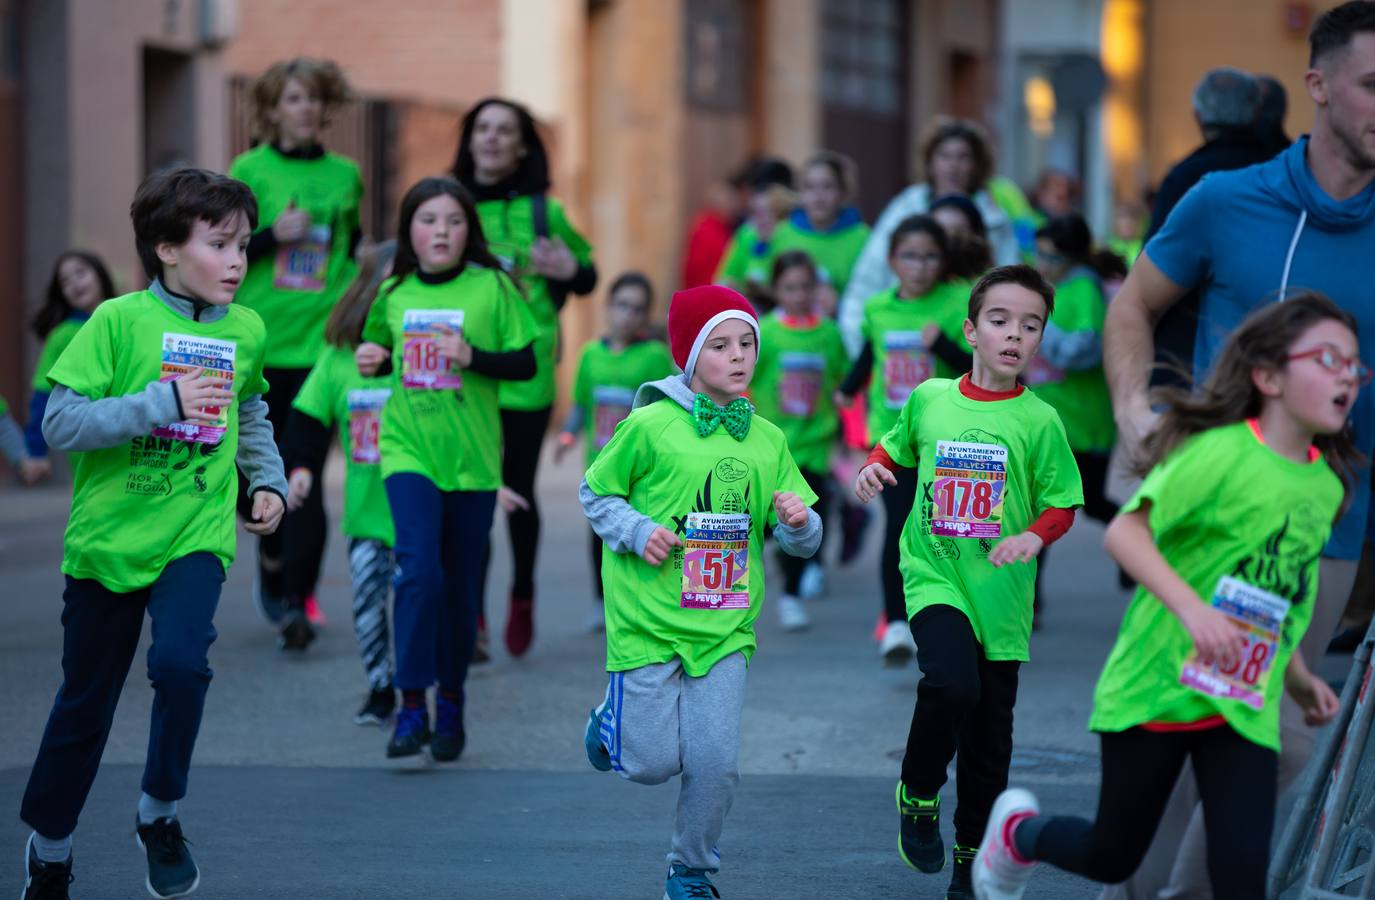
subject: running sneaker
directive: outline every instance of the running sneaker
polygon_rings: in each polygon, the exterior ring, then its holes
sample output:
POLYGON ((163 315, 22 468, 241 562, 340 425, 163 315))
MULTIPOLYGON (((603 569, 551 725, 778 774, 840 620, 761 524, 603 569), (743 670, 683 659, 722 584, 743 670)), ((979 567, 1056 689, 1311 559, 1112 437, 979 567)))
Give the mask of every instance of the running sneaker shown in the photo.
POLYGON ((714 884, 709 880, 707 870, 690 868, 676 863, 671 866, 666 882, 665 890, 662 900, 718 900, 721 896, 714 884))
POLYGON ((267 623, 273 625, 280 625, 286 613, 286 607, 285 602, 281 595, 269 589, 262 576, 261 571, 255 576, 254 595, 259 612, 267 623))
POLYGON ((934 874, 943 870, 945 859, 944 848, 939 827, 940 801, 938 796, 927 800, 908 792, 906 787, 900 779, 896 788, 896 801, 900 817, 899 853, 904 862, 913 869, 929 874, 934 874))
POLYGON ((505 635, 505 641, 508 651, 512 657, 519 657, 524 655, 532 644, 534 635, 533 610, 534 597, 522 598, 512 594, 510 598, 508 619, 505 635))
POLYGON ((799 594, 802 599, 812 599, 820 596, 826 592, 826 579, 824 567, 817 560, 813 559, 806 562, 801 579, 799 594))
POLYGON ((434 730, 430 743, 430 754, 436 762, 455 762, 463 752, 466 742, 466 736, 463 724, 463 710, 461 704, 447 697, 442 693, 436 693, 436 713, 434 730))
POLYGON ((584 739, 585 751, 590 764, 598 771, 605 772, 612 770, 612 765, 609 753, 601 740, 600 725, 600 719, 597 708, 590 711, 584 739))
POLYGON ((792 632, 797 632, 807 629, 811 623, 811 618, 804 606, 797 598, 790 595, 782 595, 777 602, 777 606, 780 624, 785 631, 792 632))
POLYGON ((907 621, 889 621, 885 627, 880 646, 880 653, 884 666, 895 667, 903 667, 915 654, 917 649, 907 621))
POLYGON ((172 817, 164 817, 146 825, 136 821, 136 841, 146 856, 148 870, 146 886, 150 894, 157 898, 183 897, 195 891, 199 884, 200 872, 189 851, 178 820, 172 817))
POLYGON ((316 638, 315 631, 305 615, 297 610, 287 614, 279 635, 278 644, 280 649, 284 651, 305 651, 316 638))
POLYGON ((1022 859, 1011 844, 1012 831, 1017 822, 1039 814, 1039 805, 1034 795, 1024 789, 1014 788, 1003 791, 994 803, 982 841, 972 868, 972 883, 975 896, 981 900, 1019 900, 1023 895, 1028 880, 1035 866, 1035 862, 1022 859))
POLYGON ((33 847, 33 835, 30 834, 26 847, 26 878, 22 900, 69 900, 69 886, 74 879, 72 872, 72 857, 61 863, 46 863, 39 860, 33 847))
POLYGON ((972 900, 975 896, 971 881, 972 869, 978 849, 957 844, 953 847, 952 858, 952 878, 946 893, 946 900, 972 900))
POLYGON ((423 708, 403 708, 397 715, 393 736, 386 749, 387 758, 391 759, 418 756, 431 738, 427 711, 423 708))
POLYGON ((319 604, 314 593, 311 593, 305 598, 304 605, 305 614, 308 621, 313 625, 323 627, 327 625, 327 618, 319 604))
POLYGON ((382 726, 391 718, 395 710, 396 702, 395 689, 389 685, 388 687, 371 691, 367 700, 354 717, 354 724, 382 726))

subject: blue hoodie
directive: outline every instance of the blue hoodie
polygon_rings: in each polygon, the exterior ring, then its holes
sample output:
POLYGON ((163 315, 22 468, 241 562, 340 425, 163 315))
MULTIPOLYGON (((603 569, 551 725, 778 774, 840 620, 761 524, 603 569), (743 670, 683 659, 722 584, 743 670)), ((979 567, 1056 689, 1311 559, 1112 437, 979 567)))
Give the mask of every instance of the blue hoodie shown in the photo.
MULTIPOLYGON (((1306 160, 1308 139, 1306 135, 1270 161, 1239 170, 1209 174, 1187 193, 1143 251, 1166 276, 1185 289, 1199 288, 1202 293, 1194 358, 1194 375, 1201 380, 1209 370, 1229 334, 1254 308, 1307 289, 1322 292, 1355 316, 1367 349, 1375 339, 1375 182, 1348 200, 1335 201, 1315 182, 1306 160)), ((1360 559, 1372 493, 1367 470, 1351 493, 1351 508, 1335 529, 1324 555, 1345 559, 1360 559)), ((1357 447, 1369 456, 1375 446, 1375 391, 1363 389, 1353 413, 1357 447)))

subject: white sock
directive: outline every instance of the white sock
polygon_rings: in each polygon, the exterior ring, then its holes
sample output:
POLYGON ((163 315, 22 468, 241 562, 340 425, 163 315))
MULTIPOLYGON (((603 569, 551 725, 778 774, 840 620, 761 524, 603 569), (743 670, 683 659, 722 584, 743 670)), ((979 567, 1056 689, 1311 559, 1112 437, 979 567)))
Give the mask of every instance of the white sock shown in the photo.
POLYGON ((154 798, 146 793, 141 793, 138 805, 138 814, 139 824, 148 825, 160 819, 167 818, 175 818, 177 814, 177 801, 164 801, 154 798))
POLYGON ((31 840, 34 852, 41 863, 66 863, 71 856, 72 848, 72 839, 70 835, 60 839, 49 839, 34 831, 31 840))

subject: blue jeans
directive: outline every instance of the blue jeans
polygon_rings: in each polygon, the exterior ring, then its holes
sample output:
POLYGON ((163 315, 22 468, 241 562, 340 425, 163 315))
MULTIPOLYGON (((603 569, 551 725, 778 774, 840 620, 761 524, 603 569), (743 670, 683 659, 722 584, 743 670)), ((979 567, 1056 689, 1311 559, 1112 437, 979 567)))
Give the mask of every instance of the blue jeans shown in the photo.
POLYGON ((64 680, 51 711, 21 805, 21 818, 39 834, 55 840, 72 834, 97 772, 119 699, 140 640, 145 609, 153 625, 147 663, 154 694, 149 743, 142 790, 158 800, 175 801, 185 797, 192 754, 201 722, 205 696, 213 674, 208 664, 207 651, 217 636, 212 622, 226 574, 220 559, 209 552, 196 552, 169 562, 157 580, 148 587, 129 593, 115 593, 94 579, 67 578, 62 617, 64 636, 62 664, 64 680))
POLYGON ((433 685, 461 694, 474 646, 481 600, 484 565, 495 508, 496 491, 443 491, 423 475, 400 472, 385 479, 385 486, 396 530, 395 552, 398 568, 393 613, 396 659, 396 686, 402 690, 424 690, 433 685))

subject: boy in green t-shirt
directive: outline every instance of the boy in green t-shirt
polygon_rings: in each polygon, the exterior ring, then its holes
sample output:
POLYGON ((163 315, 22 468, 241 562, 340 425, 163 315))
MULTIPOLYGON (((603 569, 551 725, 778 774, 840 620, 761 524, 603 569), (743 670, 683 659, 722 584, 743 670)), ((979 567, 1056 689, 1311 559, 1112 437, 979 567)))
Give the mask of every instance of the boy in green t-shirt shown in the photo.
POLYGON ((900 817, 900 855, 909 866, 927 873, 940 872, 946 859, 939 829, 940 794, 951 758, 956 756, 959 802, 955 815, 954 867, 948 896, 970 896, 970 867, 995 797, 1006 787, 1012 747, 1012 718, 1020 663, 1028 659, 1036 554, 1067 531, 1084 497, 1075 463, 1057 414, 1017 382, 1036 352, 1054 304, 1054 290, 1031 266, 1019 265, 994 268, 973 287, 963 334, 974 351, 971 373, 958 380, 928 379, 913 392, 857 479, 856 494, 864 503, 898 483, 897 470, 916 468, 920 491, 901 537, 901 566, 910 625, 922 674, 896 796, 900 817))
POLYGON ((720 867, 716 848, 738 779, 738 747, 746 668, 756 645, 753 625, 765 594, 761 552, 766 524, 785 551, 806 558, 820 545, 821 520, 808 506, 817 499, 803 479, 778 428, 757 415, 743 395, 755 371, 760 331, 752 306, 736 292, 718 285, 677 292, 669 308, 668 325, 673 357, 685 373, 640 387, 633 410, 590 468, 579 492, 584 511, 605 542, 603 569, 606 592, 607 668, 611 674, 605 700, 589 717, 584 746, 593 767, 652 785, 683 774, 664 896, 670 900, 720 895, 707 876, 720 867))
MULTIPOLYGON (((559 461, 576 442, 579 433, 585 431, 585 468, 590 468, 600 451, 610 440, 615 430, 631 411, 636 390, 644 384, 667 376, 677 370, 668 348, 662 341, 648 338, 646 334, 654 290, 647 277, 638 271, 622 273, 612 284, 608 296, 607 334, 599 340, 588 342, 582 350, 573 386, 573 403, 568 412, 555 452, 555 460, 559 461)), ((589 633, 604 630, 605 619, 602 603, 604 588, 601 572, 602 541, 594 529, 591 533, 591 557, 597 603, 586 624, 589 633)))
POLYGON ((231 304, 245 269, 245 249, 258 212, 250 190, 240 182, 202 170, 183 168, 152 176, 138 189, 131 210, 139 256, 152 283, 147 290, 104 302, 47 374, 53 389, 42 428, 49 445, 72 453, 74 485, 62 570, 65 574, 63 682, 51 712, 22 803, 21 818, 34 829, 27 852, 29 896, 71 880, 71 835, 98 769, 115 710, 137 648, 146 612, 153 622, 147 669, 155 693, 148 757, 136 819, 138 842, 147 851, 147 887, 155 897, 184 896, 200 882, 177 818, 211 676, 206 653, 215 636, 213 617, 228 567, 235 553, 236 462, 250 488, 252 513, 247 529, 260 536, 274 531, 283 514, 286 485, 262 398, 265 328, 257 313, 231 304))

